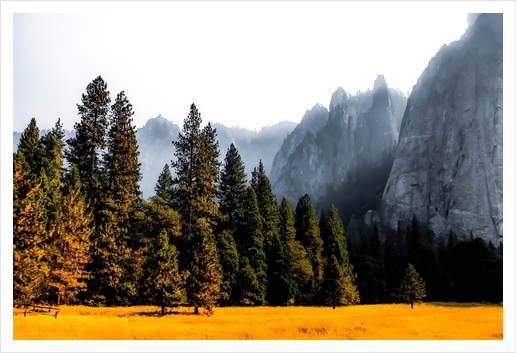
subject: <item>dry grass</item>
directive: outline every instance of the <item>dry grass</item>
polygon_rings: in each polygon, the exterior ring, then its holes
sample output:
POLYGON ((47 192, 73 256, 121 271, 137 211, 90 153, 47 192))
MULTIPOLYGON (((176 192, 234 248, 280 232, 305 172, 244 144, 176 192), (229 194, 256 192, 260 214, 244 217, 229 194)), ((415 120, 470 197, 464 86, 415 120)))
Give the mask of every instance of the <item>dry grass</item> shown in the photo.
POLYGON ((16 308, 13 318, 13 339, 18 340, 283 340, 467 340, 503 340, 503 307, 443 307, 422 304, 411 309, 409 305, 364 305, 333 309, 322 307, 296 307, 216 308, 215 315, 211 317, 191 315, 192 310, 188 308, 180 308, 162 318, 156 315, 158 309, 154 307, 141 307, 93 308, 81 306, 62 306, 58 318, 37 314, 24 317, 16 308))

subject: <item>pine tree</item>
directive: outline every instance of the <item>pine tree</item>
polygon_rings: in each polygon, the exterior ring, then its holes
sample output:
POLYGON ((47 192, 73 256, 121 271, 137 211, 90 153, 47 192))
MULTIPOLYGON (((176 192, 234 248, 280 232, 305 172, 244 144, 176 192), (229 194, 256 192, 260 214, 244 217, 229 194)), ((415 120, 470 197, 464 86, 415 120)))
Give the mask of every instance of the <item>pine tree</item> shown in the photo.
POLYGON ((285 198, 283 198, 279 211, 280 215, 280 241, 287 246, 285 246, 287 258, 289 259, 290 269, 294 281, 296 285, 295 288, 296 302, 299 292, 299 288, 306 288, 313 277, 313 271, 311 262, 307 257, 306 251, 299 241, 295 239, 296 233, 294 225, 294 219, 290 202, 285 198))
POLYGON ((175 193, 175 204, 182 218, 182 242, 180 251, 182 268, 190 273, 186 281, 186 291, 189 303, 194 306, 197 314, 199 307, 203 307, 206 313, 211 314, 218 295, 219 283, 221 277, 214 237, 214 231, 218 215, 218 207, 215 201, 217 196, 219 168, 220 164, 218 160, 219 153, 216 132, 209 123, 204 129, 200 130, 201 116, 195 105, 192 103, 189 114, 184 123, 183 130, 174 142, 176 161, 171 162, 177 174, 174 182, 177 186, 175 193))
POLYGON ((267 262, 267 283, 266 300, 269 305, 277 306, 284 305, 291 305, 294 303, 296 284, 293 279, 288 257, 285 248, 281 242, 278 234, 276 232, 271 240, 266 251, 268 261, 267 262))
POLYGON ((322 288, 322 294, 325 301, 335 309, 336 306, 340 306, 340 304, 344 304, 344 299, 346 291, 344 280, 344 274, 342 268, 339 264, 335 254, 331 254, 331 256, 326 260, 324 270, 324 278, 322 288))
POLYGON ((57 298, 57 305, 60 305, 63 301, 67 302, 80 292, 86 290, 86 281, 88 274, 85 270, 85 266, 90 260, 89 256, 90 238, 92 231, 90 227, 91 221, 91 216, 86 210, 87 208, 84 201, 84 197, 81 192, 81 186, 77 168, 73 165, 66 183, 63 198, 59 212, 59 222, 56 226, 49 251, 50 279, 50 285, 57 298))
POLYGON ((198 309, 203 307, 203 313, 209 316, 213 314, 215 305, 219 297, 219 284, 222 277, 215 243, 211 227, 211 222, 207 219, 202 217, 196 219, 193 230, 196 235, 193 249, 193 258, 196 260, 190 264, 189 271, 189 275, 186 282, 186 291, 189 302, 194 308, 194 313, 198 315, 198 309))
POLYGON ((326 260, 324 269, 323 292, 323 297, 334 309, 336 305, 354 305, 359 303, 359 297, 357 289, 354 283, 356 276, 353 272, 354 268, 350 262, 346 244, 346 239, 344 235, 344 230, 336 208, 332 205, 327 223, 324 227, 324 232, 323 236, 324 242, 324 246, 323 255, 326 260))
POLYGON ((412 309, 414 304, 422 302, 422 299, 426 297, 425 283, 422 278, 419 278, 419 275, 413 265, 409 263, 407 270, 406 268, 405 276, 401 284, 400 291, 402 292, 403 298, 406 303, 410 303, 412 309))
POLYGON ((179 272, 178 263, 178 255, 175 247, 169 244, 169 238, 166 230, 162 230, 157 237, 152 239, 149 244, 144 264, 146 275, 146 295, 151 304, 161 306, 161 315, 165 315, 165 307, 180 301, 182 288, 184 284, 184 276, 179 272))
POLYGON ((153 239, 157 239, 162 231, 166 231, 168 238, 169 245, 173 245, 177 248, 181 234, 180 227, 180 216, 166 204, 161 197, 154 196, 148 201, 142 201, 135 204, 130 208, 130 213, 128 229, 130 229, 131 236, 127 245, 132 250, 131 254, 131 258, 127 260, 125 269, 126 275, 130 273, 130 282, 131 287, 127 286, 121 289, 132 292, 134 291, 137 297, 131 296, 131 302, 143 305, 148 304, 145 280, 145 265, 144 263, 149 244, 153 239))
MULTIPOLYGON (((172 142, 175 147, 175 153, 176 161, 172 161, 171 164, 175 171, 176 176, 173 183, 177 185, 175 192, 175 201, 177 210, 181 216, 183 240, 186 244, 191 237, 193 229, 193 224, 195 213, 195 208, 194 210, 196 192, 194 184, 197 170, 199 149, 201 133, 201 116, 195 104, 191 104, 189 116, 184 120, 183 130, 179 134, 177 140, 172 142)), ((187 254, 181 248, 180 253, 187 254)))
POLYGON ((251 185, 255 191, 259 210, 263 223, 263 234, 265 242, 267 243, 271 242, 274 236, 279 233, 279 215, 277 207, 277 201, 275 196, 272 191, 272 187, 270 181, 265 172, 262 161, 260 160, 258 168, 255 167, 252 173, 252 178, 251 185))
MULTIPOLYGON (((77 166, 86 197, 86 201, 89 206, 94 209, 98 198, 99 189, 101 185, 101 160, 100 155, 102 150, 106 144, 106 134, 109 124, 108 117, 110 109, 110 99, 106 84, 100 75, 92 81, 86 88, 86 94, 82 94, 82 104, 77 104, 80 117, 80 121, 74 125, 76 136, 68 140, 68 148, 64 153, 70 165, 74 164, 77 166)), ((94 221, 98 219, 94 212, 94 221)))
POLYGON ((173 180, 171 172, 168 164, 165 164, 162 171, 159 176, 156 185, 154 189, 157 196, 161 197, 169 207, 173 208, 174 193, 173 190, 173 180))
POLYGON ((21 150, 14 154, 13 177, 13 298, 15 302, 28 303, 33 301, 43 293, 43 286, 48 274, 48 265, 45 261, 45 246, 47 239, 44 216, 45 215, 44 204, 45 195, 38 184, 29 178, 30 169, 21 150))
POLYGON ((242 202, 245 196, 246 190, 246 181, 245 168, 237 149, 232 142, 228 149, 224 162, 224 166, 220 176, 220 212, 224 220, 224 229, 235 231, 237 226, 237 222, 242 212, 242 202))
POLYGON ((47 238, 52 238, 55 231, 61 221, 62 195, 62 181, 63 163, 62 158, 64 142, 63 139, 64 133, 59 119, 54 128, 45 135, 40 138, 39 143, 41 155, 39 159, 41 168, 40 173, 40 180, 42 189, 45 194, 46 224, 47 238))
POLYGON ((123 90, 117 96, 115 102, 111 108, 111 122, 106 139, 106 151, 103 157, 103 172, 107 175, 108 189, 114 203, 114 210, 119 218, 125 219, 127 216, 127 211, 130 205, 140 197, 139 182, 141 180, 140 165, 138 161, 139 152, 136 137, 136 128, 132 125, 134 112, 123 90))
POLYGON ((261 286, 257 278, 256 274, 254 270, 251 266, 249 260, 246 256, 240 256, 239 261, 239 270, 237 276, 237 286, 235 289, 236 304, 248 306, 249 305, 254 305, 259 302, 263 302, 263 295, 261 295, 261 286))
MULTIPOLYGON (((104 266, 104 270, 108 268, 112 269, 111 274, 105 273, 110 277, 109 292, 116 293, 115 303, 128 304, 137 293, 134 287, 134 279, 129 269, 129 264, 134 257, 133 252, 138 250, 130 247, 132 233, 128 229, 130 207, 139 200, 140 192, 138 183, 141 177, 135 128, 132 124, 133 109, 123 91, 117 95, 115 102, 110 109, 110 123, 106 138, 106 148, 103 154, 102 167, 102 173, 105 177, 105 187, 97 204, 100 223, 98 227, 105 237, 106 243, 111 250, 101 249, 95 249, 104 266)), ((112 296, 107 299, 113 300, 112 296)), ((108 284, 104 283, 104 287, 108 284)))
MULTIPOLYGON (((243 292, 251 294, 246 298, 239 298, 240 302, 251 303, 257 305, 266 305, 266 299, 265 299, 267 284, 267 266, 265 261, 264 242, 262 230, 262 219, 259 212, 255 191, 251 185, 247 189, 247 193, 243 208, 243 214, 238 224, 236 240, 238 252, 241 258, 243 257, 247 258, 257 280, 257 285, 247 288, 249 289, 243 292), (249 293, 251 287, 256 292, 249 293)), ((249 272, 244 259, 243 267, 240 266, 240 271, 244 271, 249 272)), ((246 275, 245 278, 249 278, 250 275, 246 275)))
POLYGON ((219 260, 222 270, 222 279, 220 285, 220 299, 219 303, 222 305, 227 305, 236 304, 236 293, 234 290, 237 286, 237 277, 239 269, 239 258, 236 244, 233 236, 231 230, 224 230, 215 234, 219 260))
POLYGON ((18 145, 17 152, 23 153, 25 161, 29 167, 30 171, 27 176, 33 180, 37 179, 39 175, 41 167, 41 158, 42 154, 41 147, 39 143, 39 129, 37 126, 36 119, 32 118, 29 124, 26 129, 22 133, 18 145))
POLYGON ((266 300, 275 305, 281 305, 293 302, 295 290, 295 286, 285 250, 279 239, 279 214, 276 197, 273 193, 270 181, 266 174, 262 161, 260 160, 258 168, 253 168, 251 185, 256 190, 257 200, 259 211, 262 218, 262 224, 265 254, 267 269, 267 285, 268 287, 266 300))
POLYGON ((295 215, 296 238, 306 250, 308 258, 311 262, 314 276, 310 281, 309 285, 300 289, 302 296, 302 302, 308 303, 313 301, 322 282, 323 274, 323 264, 322 253, 323 245, 312 202, 309 195, 305 193, 299 200, 296 206, 295 215))

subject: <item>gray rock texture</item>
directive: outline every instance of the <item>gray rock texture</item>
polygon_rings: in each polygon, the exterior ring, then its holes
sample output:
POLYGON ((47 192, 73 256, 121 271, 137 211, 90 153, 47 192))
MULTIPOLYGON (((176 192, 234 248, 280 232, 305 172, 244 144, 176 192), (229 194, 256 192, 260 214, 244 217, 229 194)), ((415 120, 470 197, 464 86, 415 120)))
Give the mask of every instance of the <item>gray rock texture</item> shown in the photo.
POLYGON ((406 99, 399 92, 388 88, 383 76, 377 76, 373 90, 353 96, 346 93, 342 88, 338 88, 332 96, 328 110, 318 105, 307 111, 301 122, 287 138, 273 160, 270 176, 274 191, 279 200, 286 196, 294 205, 303 194, 308 193, 316 205, 319 201, 332 202, 332 195, 336 195, 354 174, 358 166, 380 164, 387 154, 392 156, 398 139, 398 121, 402 121, 397 115, 391 95, 399 96, 396 102, 399 108, 404 110, 403 99, 406 104, 406 99))
POLYGON ((403 119, 393 165, 383 194, 381 212, 382 219, 395 229, 399 219, 409 221, 414 215, 437 235, 445 235, 451 230, 463 238, 471 234, 497 244, 503 237, 503 156, 502 139, 503 115, 503 77, 502 14, 482 14, 473 21, 461 39, 441 48, 420 77, 409 98, 403 119))

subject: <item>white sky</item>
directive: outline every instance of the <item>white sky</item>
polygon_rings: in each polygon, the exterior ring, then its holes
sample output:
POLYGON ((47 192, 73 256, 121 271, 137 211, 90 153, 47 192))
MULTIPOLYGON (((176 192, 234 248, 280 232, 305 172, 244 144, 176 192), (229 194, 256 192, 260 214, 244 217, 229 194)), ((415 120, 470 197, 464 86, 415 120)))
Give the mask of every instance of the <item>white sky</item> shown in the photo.
POLYGON ((84 9, 90 13, 14 14, 14 131, 22 131, 35 116, 40 128, 50 128, 59 116, 68 130, 78 118, 76 106, 89 83, 100 74, 106 80, 113 102, 117 93, 124 89, 135 111, 134 122, 139 128, 149 119, 161 114, 181 126, 192 102, 196 103, 204 120, 255 129, 283 120, 299 122, 305 112, 318 102, 327 108, 332 94, 339 86, 352 94, 372 87, 377 74, 384 75, 389 86, 406 92, 411 90, 430 60, 442 46, 460 38, 466 28, 467 3, 450 6, 443 3, 415 4, 327 2, 173 2, 144 6, 130 2, 105 8, 101 3, 92 2, 84 9))
POLYGON ((466 28, 466 13, 471 12, 504 12, 504 149, 506 153, 504 163, 504 213, 512 215, 515 209, 514 128, 514 2, 477 1, 473 2, 339 2, 145 2, 61 2, 1 1, 1 26, 2 238, 2 350, 77 351, 168 351, 175 348, 184 351, 240 351, 244 350, 349 351, 514 351, 514 255, 514 217, 506 217, 504 247, 507 254, 504 259, 504 340, 492 342, 474 341, 446 342, 433 341, 420 344, 408 341, 310 342, 254 341, 251 346, 238 341, 204 342, 82 342, 78 345, 65 342, 13 342, 10 310, 12 281, 10 224, 11 208, 12 131, 22 131, 35 116, 40 128, 51 128, 59 116, 68 130, 78 118, 76 105, 90 82, 99 75, 105 79, 113 101, 119 91, 124 90, 133 106, 135 125, 140 128, 149 119, 161 114, 181 126, 191 103, 195 102, 205 121, 220 122, 228 126, 258 128, 283 120, 299 122, 305 112, 318 102, 328 108, 331 94, 340 86, 350 93, 371 88, 377 75, 384 75, 389 86, 409 92, 440 47, 460 38, 466 28))

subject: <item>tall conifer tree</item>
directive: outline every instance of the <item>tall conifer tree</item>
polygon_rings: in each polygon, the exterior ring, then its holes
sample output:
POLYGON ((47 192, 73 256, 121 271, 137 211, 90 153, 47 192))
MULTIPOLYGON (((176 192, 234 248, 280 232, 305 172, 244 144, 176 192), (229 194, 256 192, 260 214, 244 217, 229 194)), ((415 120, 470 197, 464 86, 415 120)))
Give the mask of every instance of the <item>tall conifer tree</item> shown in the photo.
POLYGON ((244 282, 238 286, 244 286, 242 293, 243 297, 238 300, 241 303, 260 305, 265 305, 266 301, 265 297, 267 285, 267 266, 265 262, 264 242, 262 230, 262 218, 260 215, 255 192, 253 186, 248 186, 246 198, 243 205, 243 214, 241 219, 238 224, 236 242, 238 247, 238 251, 241 258, 239 270, 241 272, 239 276, 244 282), (257 278, 254 284, 253 277, 257 278), (253 269, 253 274, 249 269, 253 269), (248 260, 241 259, 244 257, 248 260))
POLYGON ((299 241, 296 238, 296 230, 294 224, 294 219, 290 202, 285 198, 283 198, 280 208, 280 238, 282 243, 285 244, 286 254, 289 261, 292 277, 296 285, 295 289, 296 301, 299 301, 299 290, 308 286, 309 282, 313 277, 313 271, 311 262, 307 257, 306 251, 299 241))
POLYGON ((29 124, 26 129, 22 133, 18 145, 17 151, 23 153, 26 164, 29 167, 30 171, 27 176, 28 177, 35 181, 39 176, 41 165, 42 150, 39 141, 39 129, 35 118, 32 118, 29 124))
POLYGON ((256 191, 258 205, 263 224, 262 226, 263 232, 266 261, 268 268, 267 274, 269 287, 267 299, 276 304, 283 303, 292 302, 295 285, 293 281, 290 266, 289 267, 285 249, 279 240, 279 215, 276 196, 272 193, 272 187, 269 179, 266 174, 262 161, 260 160, 258 167, 253 169, 251 184, 256 191))
MULTIPOLYGON (((101 165, 101 153, 106 144, 106 135, 109 124, 110 99, 106 84, 100 75, 86 87, 86 94, 82 94, 82 104, 77 104, 80 118, 80 121, 73 126, 76 132, 76 136, 68 140, 68 148, 65 152, 66 157, 70 165, 74 164, 77 166, 86 197, 86 201, 89 206, 93 208, 98 200, 102 174, 101 165)), ((94 213, 95 222, 96 220, 96 214, 94 213)))
POLYGON ((169 238, 166 230, 162 230, 156 238, 151 239, 145 259, 145 269, 146 273, 145 282, 146 294, 149 301, 153 304, 161 307, 161 315, 165 315, 165 307, 180 301, 182 289, 184 282, 184 276, 179 272, 177 251, 175 247, 169 243, 169 238))
POLYGON ((337 212, 336 208, 332 205, 327 223, 324 228, 324 249, 323 254, 325 259, 324 274, 324 278, 322 288, 323 299, 335 308, 336 305, 353 305, 359 303, 359 297, 357 289, 354 283, 356 276, 353 271, 353 266, 350 262, 346 244, 346 239, 344 235, 344 230, 337 212))
POLYGON ((15 302, 27 303, 32 302, 43 294, 45 281, 48 275, 48 265, 45 260, 47 236, 44 217, 45 213, 44 204, 45 196, 39 184, 29 178, 30 169, 24 157, 23 152, 14 153, 13 178, 13 298, 15 302))
POLYGON ((306 194, 300 198, 296 206, 295 215, 296 238, 306 250, 308 258, 311 262, 314 276, 309 286, 301 289, 303 295, 302 299, 304 303, 309 303, 313 302, 319 287, 322 281, 323 265, 322 253, 323 245, 320 235, 320 231, 318 226, 315 211, 310 196, 306 194))
POLYGON ((173 180, 171 172, 168 164, 165 164, 162 171, 159 176, 154 190, 157 196, 161 197, 169 207, 173 207, 174 194, 173 187, 173 180))
POLYGON ((207 314, 212 314, 214 304, 218 298, 219 282, 221 278, 217 252, 214 236, 214 229, 218 215, 218 207, 215 201, 218 188, 217 184, 220 164, 217 159, 219 155, 216 131, 209 124, 201 130, 201 116, 196 106, 192 103, 189 114, 184 123, 183 130, 174 142, 176 161, 171 162, 176 172, 176 178, 175 203, 182 218, 182 245, 180 249, 182 268, 188 271, 189 275, 186 280, 186 290, 188 301, 194 306, 196 314, 201 306, 207 314))
POLYGON ((221 172, 220 181, 220 211, 225 224, 224 229, 235 231, 238 220, 242 212, 242 204, 246 191, 246 177, 244 164, 233 142, 228 149, 225 157, 224 166, 221 172))
POLYGON ((88 274, 85 270, 85 266, 90 260, 89 253, 91 229, 91 215, 88 211, 81 190, 81 186, 77 168, 72 166, 69 176, 66 181, 63 198, 59 212, 59 222, 56 226, 49 250, 50 280, 49 282, 57 298, 57 305, 61 304, 63 300, 66 302, 80 292, 86 290, 86 281, 88 274))

